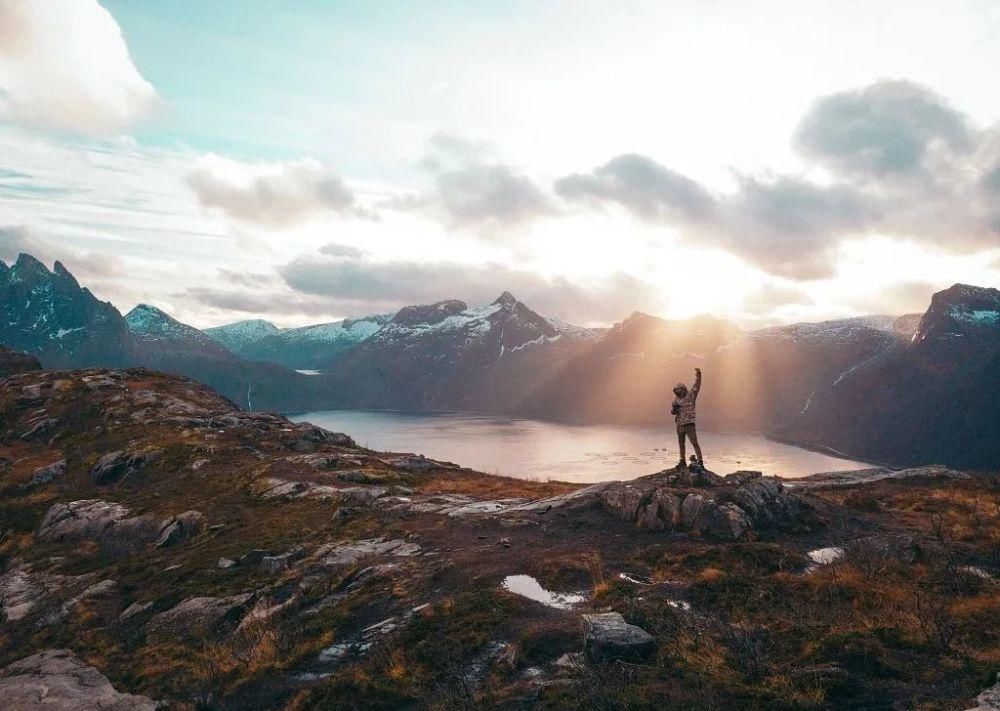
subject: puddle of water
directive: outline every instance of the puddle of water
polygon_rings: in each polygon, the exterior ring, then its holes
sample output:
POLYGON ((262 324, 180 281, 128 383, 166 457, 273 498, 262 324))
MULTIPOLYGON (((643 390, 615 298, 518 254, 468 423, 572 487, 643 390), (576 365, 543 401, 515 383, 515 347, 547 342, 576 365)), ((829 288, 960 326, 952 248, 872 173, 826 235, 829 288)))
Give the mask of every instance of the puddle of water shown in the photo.
POLYGON ((844 551, 842 547, 828 547, 809 551, 807 554, 810 560, 817 565, 823 565, 833 563, 843 555, 844 551))
POLYGON ((574 605, 581 603, 585 600, 585 595, 570 593, 555 593, 545 589, 531 576, 520 574, 507 576, 502 583, 503 589, 535 601, 547 606, 559 609, 569 609, 574 605))

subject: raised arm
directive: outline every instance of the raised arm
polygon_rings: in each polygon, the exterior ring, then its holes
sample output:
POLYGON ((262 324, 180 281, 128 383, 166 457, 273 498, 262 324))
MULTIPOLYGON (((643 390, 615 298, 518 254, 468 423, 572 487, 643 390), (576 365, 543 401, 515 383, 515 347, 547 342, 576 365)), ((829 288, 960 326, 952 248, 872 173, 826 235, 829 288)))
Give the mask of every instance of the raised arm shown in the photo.
POLYGON ((691 389, 691 394, 693 399, 697 397, 700 390, 702 379, 702 373, 700 368, 695 368, 696 377, 693 385, 691 389))

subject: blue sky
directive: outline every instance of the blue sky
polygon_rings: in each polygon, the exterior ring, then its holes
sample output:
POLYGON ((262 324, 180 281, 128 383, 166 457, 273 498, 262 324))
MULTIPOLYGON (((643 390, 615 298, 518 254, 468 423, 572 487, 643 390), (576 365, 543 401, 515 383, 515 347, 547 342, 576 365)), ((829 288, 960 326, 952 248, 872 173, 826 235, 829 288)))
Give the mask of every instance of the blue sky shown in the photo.
POLYGON ((922 309, 933 291, 961 281, 990 285, 1000 281, 1000 118, 1000 84, 988 79, 1000 64, 1000 7, 986 0, 833 2, 746 1, 604 2, 288 2, 85 0, 7 0, 0 16, 0 260, 27 249, 48 260, 61 259, 100 295, 126 310, 139 301, 153 303, 198 326, 260 316, 287 325, 388 311, 411 302, 458 297, 476 304, 508 289, 542 312, 583 323, 609 324, 636 309, 674 318, 709 312, 749 325, 922 309))

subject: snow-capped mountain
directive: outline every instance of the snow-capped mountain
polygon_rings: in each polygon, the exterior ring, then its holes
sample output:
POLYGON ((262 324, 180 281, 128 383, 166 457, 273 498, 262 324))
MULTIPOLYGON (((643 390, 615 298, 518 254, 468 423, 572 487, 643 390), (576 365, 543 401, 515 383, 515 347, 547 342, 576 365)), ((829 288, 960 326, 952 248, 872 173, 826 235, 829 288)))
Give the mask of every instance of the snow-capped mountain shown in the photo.
POLYGON ((155 307, 143 305, 132 310, 126 320, 113 305, 98 300, 57 261, 51 271, 34 257, 21 255, 12 267, 0 262, 0 344, 36 356, 44 367, 73 368, 93 366, 148 367, 188 376, 206 384, 246 407, 289 410, 310 409, 321 403, 322 383, 273 364, 250 362, 231 354, 197 329, 179 322, 155 307))
MULTIPOLYGON (((380 314, 295 328, 281 329, 266 321, 244 321, 205 330, 205 334, 233 352, 245 358, 274 362, 294 369, 332 371, 348 352, 374 336, 382 344, 408 339, 429 338, 436 332, 443 333, 466 332, 473 338, 477 331, 489 330, 492 325, 490 318, 507 307, 513 308, 517 300, 506 292, 493 303, 480 307, 471 308, 462 301, 448 300, 428 305, 405 306, 394 314, 380 314)), ((534 317, 530 331, 531 338, 524 341, 519 340, 517 321, 512 322, 503 342, 504 348, 529 348, 559 339, 578 342, 599 340, 604 330, 583 328, 552 318, 545 318, 533 313, 534 317)))
POLYGON ((1000 290, 958 284, 934 295, 915 332, 885 357, 863 364, 845 373, 814 409, 785 424, 780 434, 800 441, 832 447, 858 457, 903 464, 932 461, 973 468, 1000 465, 1000 400, 995 396, 1000 386, 1000 290))
POLYGON ((392 315, 373 315, 367 317, 286 329, 278 329, 235 349, 238 354, 249 359, 270 361, 295 369, 322 369, 330 367, 339 355, 376 333, 390 319, 392 315))
POLYGON ((244 322, 210 330, 211 337, 151 306, 139 305, 125 319, 111 304, 99 301, 58 262, 51 271, 31 256, 21 255, 12 267, 0 262, 0 344, 37 356, 44 367, 145 366, 186 375, 208 384, 244 407, 293 410, 353 407, 491 412, 571 421, 666 424, 673 383, 691 380, 695 366, 707 372, 698 408, 702 424, 757 431, 798 443, 833 449, 858 458, 904 464, 939 462, 969 468, 1000 466, 1000 290, 959 284, 934 295, 926 314, 897 317, 877 316, 790 325, 745 332, 728 322, 708 317, 671 321, 637 312, 607 331, 581 328, 543 317, 505 291, 489 305, 471 307, 457 299, 403 308, 394 314, 284 330, 264 321, 244 322), (277 363, 249 360, 244 355, 324 372, 319 378, 300 375, 277 363))
POLYGON ((110 303, 100 301, 87 289, 82 287, 60 262, 56 262, 52 271, 32 256, 22 253, 11 267, 0 261, 0 342, 14 349, 34 354, 48 367, 95 365, 120 365, 132 359, 133 346, 128 327, 121 315, 110 303))
POLYGON ((280 329, 271 322, 259 319, 241 321, 212 328, 202 329, 204 333, 231 352, 239 354, 243 348, 268 336, 278 333, 280 329))
POLYGON ((167 351, 186 352, 225 358, 232 355, 214 340, 198 329, 176 320, 158 308, 145 304, 139 304, 125 316, 125 320, 136 339, 151 346, 150 350, 160 353, 167 351))
POLYGON ((544 379, 551 376, 568 358, 593 344, 593 336, 584 329, 557 326, 529 308, 506 291, 490 304, 470 308, 465 302, 454 300, 401 308, 389 322, 329 366, 345 396, 358 405, 432 410, 439 409, 502 411, 515 410, 544 379))

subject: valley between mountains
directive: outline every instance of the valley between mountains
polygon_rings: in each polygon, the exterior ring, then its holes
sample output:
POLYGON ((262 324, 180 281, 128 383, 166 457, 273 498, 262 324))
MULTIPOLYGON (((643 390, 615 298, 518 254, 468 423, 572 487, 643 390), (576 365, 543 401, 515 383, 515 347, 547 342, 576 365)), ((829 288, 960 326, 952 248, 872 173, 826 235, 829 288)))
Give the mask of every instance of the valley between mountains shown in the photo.
POLYGON ((663 424, 670 388, 699 366, 712 375, 700 401, 700 423, 709 428, 762 433, 775 439, 869 461, 905 466, 939 463, 968 470, 1000 467, 1000 462, 1000 329, 1000 290, 959 284, 933 295, 925 314, 868 316, 747 331, 710 316, 671 321, 636 312, 608 329, 582 328, 540 315, 506 291, 490 304, 473 306, 457 300, 405 307, 396 312, 284 330, 264 321, 246 321, 202 331, 179 322, 155 307, 140 305, 124 316, 109 303, 99 301, 58 262, 52 271, 31 256, 23 255, 12 265, 0 264, 0 344, 37 356, 45 367, 148 367, 193 378, 228 397, 242 409, 290 413, 341 408, 490 413, 574 423, 663 424))
POLYGON ((256 321, 200 331, 146 305, 124 315, 97 299, 57 262, 53 270, 24 254, 13 266, 0 265, 0 692, 6 709, 97 709, 659 709, 664 708, 996 710, 1000 687, 1000 486, 997 482, 1000 291, 960 285, 934 295, 925 315, 878 316, 746 331, 712 317, 673 322, 638 313, 608 329, 585 329, 542 317, 507 292, 483 307, 450 300, 359 319, 287 331, 256 321), (898 465, 780 480, 766 472, 663 469, 635 479, 584 485, 493 476, 413 452, 373 452, 346 435, 270 413, 338 406, 507 413, 572 422, 665 423, 665 392, 695 366, 712 375, 699 406, 707 425, 745 430, 898 465))

